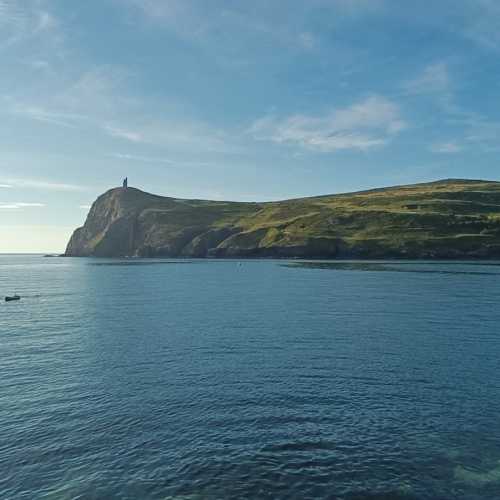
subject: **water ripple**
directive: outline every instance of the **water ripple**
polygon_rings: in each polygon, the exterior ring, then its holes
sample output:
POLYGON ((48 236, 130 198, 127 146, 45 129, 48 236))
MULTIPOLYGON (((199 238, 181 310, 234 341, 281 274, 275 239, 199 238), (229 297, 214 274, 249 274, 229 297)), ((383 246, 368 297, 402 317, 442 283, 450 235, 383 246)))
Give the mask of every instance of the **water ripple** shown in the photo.
POLYGON ((22 302, 0 306, 0 471, 0 497, 8 499, 242 499, 247 498, 397 500, 498 500, 500 489, 500 339, 498 335, 500 292, 499 263, 313 262, 254 261, 244 266, 219 261, 50 259, 33 256, 1 256, 0 294, 21 293, 22 302))

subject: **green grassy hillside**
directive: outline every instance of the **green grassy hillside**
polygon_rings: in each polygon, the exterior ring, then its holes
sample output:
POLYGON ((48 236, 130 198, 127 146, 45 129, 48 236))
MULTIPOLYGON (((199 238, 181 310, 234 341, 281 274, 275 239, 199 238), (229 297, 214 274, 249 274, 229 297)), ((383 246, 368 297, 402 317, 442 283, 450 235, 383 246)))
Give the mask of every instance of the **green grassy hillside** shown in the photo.
POLYGON ((197 200, 185 200, 155 196, 132 188, 111 190, 99 198, 92 207, 84 227, 77 230, 68 245, 67 255, 124 256, 254 257, 369 258, 500 258, 500 183, 494 182, 450 179, 431 183, 386 188, 347 194, 322 196, 265 203, 246 203, 197 200))

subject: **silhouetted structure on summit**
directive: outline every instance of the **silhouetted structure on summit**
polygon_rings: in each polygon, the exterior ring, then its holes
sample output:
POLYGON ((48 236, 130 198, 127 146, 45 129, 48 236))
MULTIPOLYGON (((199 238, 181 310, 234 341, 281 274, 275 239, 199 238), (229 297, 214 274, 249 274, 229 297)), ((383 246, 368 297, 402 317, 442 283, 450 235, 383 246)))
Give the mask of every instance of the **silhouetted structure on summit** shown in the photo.
POLYGON ((126 188, 124 189, 128 188, 128 177, 126 177, 123 181, 123 188, 126 188))

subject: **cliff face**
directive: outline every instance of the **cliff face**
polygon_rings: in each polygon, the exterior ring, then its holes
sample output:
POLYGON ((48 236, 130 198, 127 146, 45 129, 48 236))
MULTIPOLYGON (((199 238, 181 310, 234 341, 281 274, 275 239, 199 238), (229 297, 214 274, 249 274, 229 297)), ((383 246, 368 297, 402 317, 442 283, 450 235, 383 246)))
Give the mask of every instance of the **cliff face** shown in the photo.
POLYGON ((500 183, 480 181, 448 180, 431 183, 388 188, 356 193, 262 203, 247 203, 176 199, 152 195, 133 188, 112 190, 99 197, 92 206, 84 226, 76 230, 67 246, 66 255, 114 257, 128 256, 151 257, 280 257, 337 258, 500 258, 500 183))

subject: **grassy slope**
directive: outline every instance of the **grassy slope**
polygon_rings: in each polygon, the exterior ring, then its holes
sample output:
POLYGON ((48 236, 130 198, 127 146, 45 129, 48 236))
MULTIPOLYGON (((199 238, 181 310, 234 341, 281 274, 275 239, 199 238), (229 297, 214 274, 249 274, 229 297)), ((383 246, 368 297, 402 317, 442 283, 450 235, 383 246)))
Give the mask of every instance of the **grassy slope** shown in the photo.
POLYGON ((500 183, 479 181, 448 180, 432 183, 381 189, 351 194, 302 199, 266 204, 256 215, 242 219, 241 224, 246 231, 254 232, 265 229, 266 237, 259 243, 268 246, 284 246, 300 244, 312 238, 325 238, 338 240, 339 253, 347 256, 353 254, 363 256, 421 256, 423 251, 432 256, 453 256, 454 251, 478 253, 495 251, 485 248, 500 245, 500 183))
MULTIPOLYGON (((298 199, 266 203, 245 203, 186 200, 152 197, 138 209, 135 203, 126 203, 136 215, 133 253, 144 255, 206 255, 229 256, 235 255, 266 256, 407 257, 450 257, 471 256, 500 257, 500 182, 448 180, 433 183, 387 188, 357 193, 298 199)), ((133 190, 134 198, 149 195, 133 190)), ((98 247, 101 236, 93 235, 98 247)))

